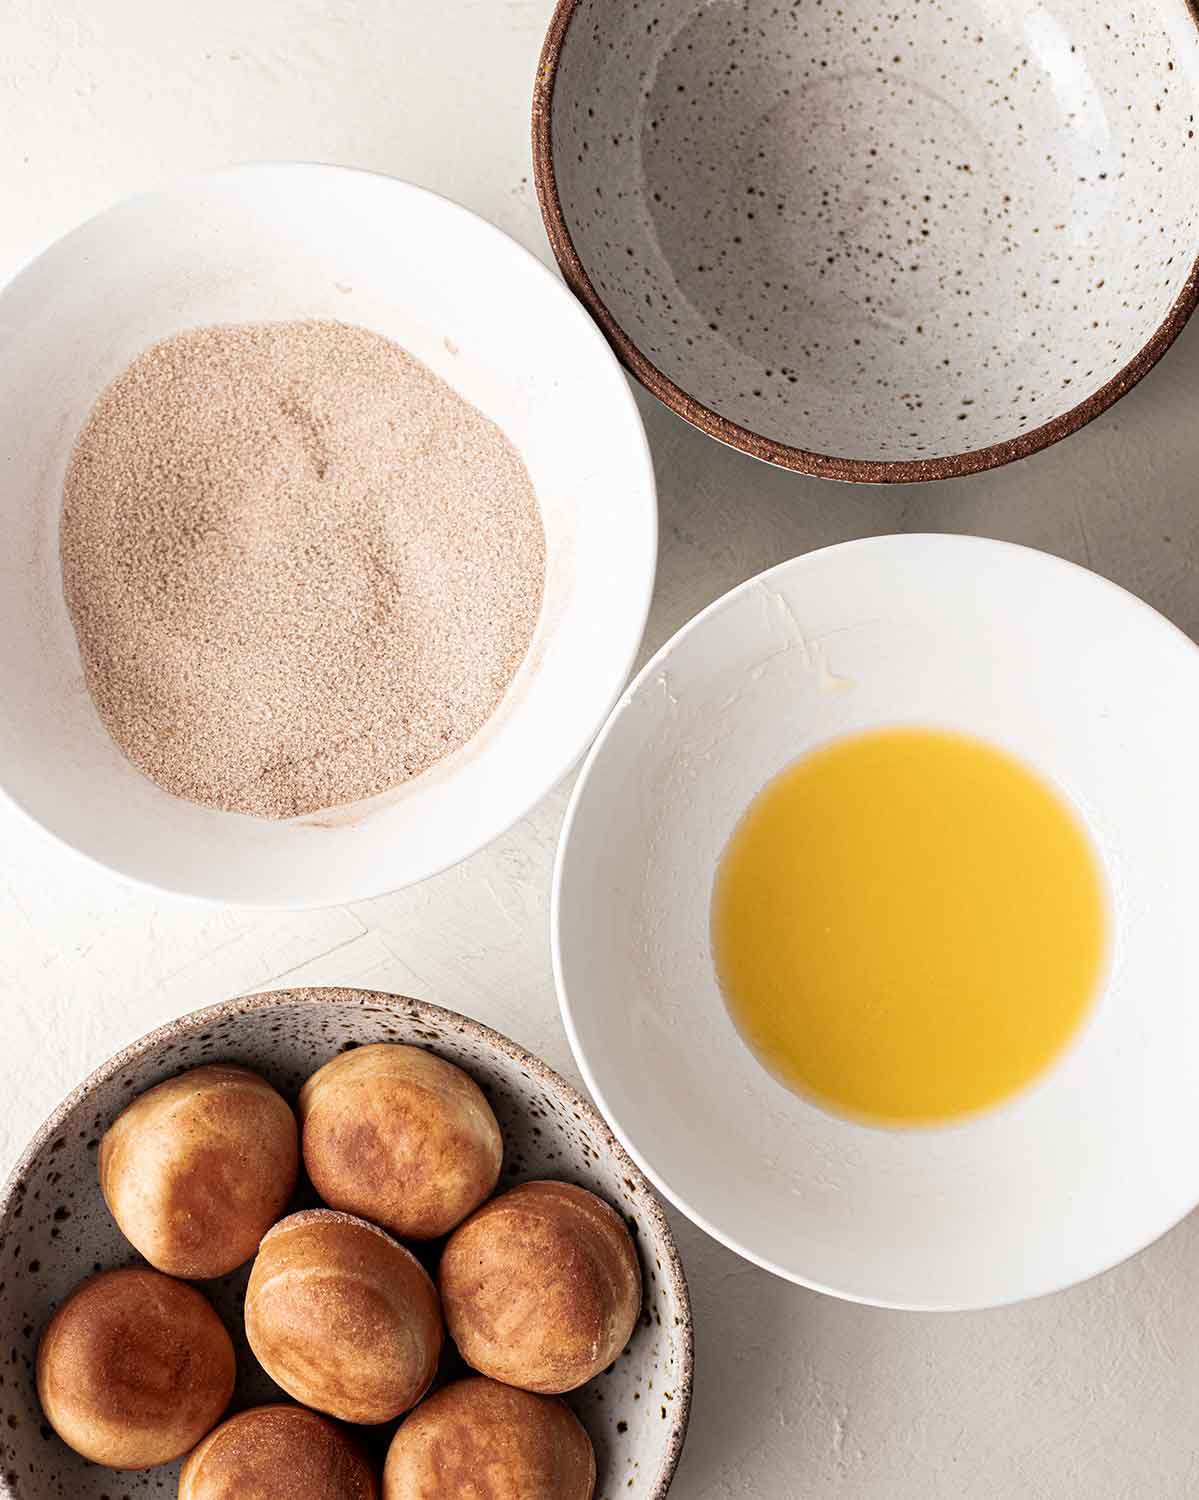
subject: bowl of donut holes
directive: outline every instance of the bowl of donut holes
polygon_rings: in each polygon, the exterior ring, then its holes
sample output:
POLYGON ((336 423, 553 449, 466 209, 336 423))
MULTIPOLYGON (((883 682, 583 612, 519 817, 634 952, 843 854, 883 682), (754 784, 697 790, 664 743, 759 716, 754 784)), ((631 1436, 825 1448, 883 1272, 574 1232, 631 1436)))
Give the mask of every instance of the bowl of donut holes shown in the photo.
POLYGON ((686 1281, 662 1207, 598 1114, 571 1085, 514 1042, 465 1017, 418 1000, 350 989, 304 989, 242 997, 181 1018, 118 1053, 70 1095, 35 1136, 0 1195, 0 1348, 8 1351, 0 1391, 0 1496, 8 1500, 271 1500, 616 1500, 661 1500, 670 1485, 687 1430, 694 1342, 686 1281))

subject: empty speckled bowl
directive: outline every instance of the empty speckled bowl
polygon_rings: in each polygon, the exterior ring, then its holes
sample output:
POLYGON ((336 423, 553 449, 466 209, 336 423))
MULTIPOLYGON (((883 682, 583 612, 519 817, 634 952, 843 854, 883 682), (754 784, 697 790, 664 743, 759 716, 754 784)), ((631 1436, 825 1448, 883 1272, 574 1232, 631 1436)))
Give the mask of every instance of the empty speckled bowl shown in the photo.
POLYGON ((706 432, 767 461, 824 477, 874 483, 959 476, 1025 456, 1073 432, 1129 390, 1169 347, 1199 300, 1199 35, 1193 0, 1146 0, 1113 8, 1082 0, 916 0, 887 9, 852 0, 560 0, 543 52, 534 105, 534 152, 539 194, 551 242, 564 273, 632 372, 664 402, 706 432))
MULTIPOLYGON (((545 1064, 502 1035, 456 1013, 412 999, 347 989, 303 989, 250 996, 201 1010, 151 1033, 109 1060, 66 1099, 32 1140, 0 1197, 0 1496, 12 1500, 116 1500, 175 1493, 179 1465, 121 1474, 89 1464, 69 1450, 44 1424, 32 1374, 38 1338, 52 1311, 75 1284, 93 1270, 137 1261, 108 1214, 97 1185, 96 1150, 102 1132, 134 1095, 168 1076, 205 1061, 232 1060, 260 1070, 293 1101, 304 1079, 333 1055, 356 1045, 388 1040, 419 1044, 464 1067, 487 1093, 506 1138, 505 1167, 499 1190, 530 1177, 562 1177, 594 1190, 623 1213, 640 1251, 646 1291, 643 1316, 628 1347, 610 1370, 570 1398, 596 1445, 599 1473, 597 1500, 661 1500, 669 1487, 685 1436, 691 1391, 692 1327, 686 1282, 668 1224, 645 1180, 589 1103, 545 1064)), ((234 1336, 240 1366, 233 1408, 282 1397, 249 1352, 241 1330, 246 1268, 216 1282, 202 1283, 234 1336)), ((370 1431, 380 1453, 394 1428, 370 1431)))

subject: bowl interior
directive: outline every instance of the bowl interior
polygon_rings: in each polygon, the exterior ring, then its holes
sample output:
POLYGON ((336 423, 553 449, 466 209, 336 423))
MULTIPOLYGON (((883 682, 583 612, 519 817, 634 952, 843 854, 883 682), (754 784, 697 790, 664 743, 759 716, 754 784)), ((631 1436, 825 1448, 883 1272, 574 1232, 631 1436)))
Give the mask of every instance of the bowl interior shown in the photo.
POLYGON ((0 294, 0 471, 0 630, 8 646, 0 662, 0 786, 51 833, 124 875, 187 894, 264 905, 320 905, 375 894, 415 881, 473 852, 526 812, 577 760, 627 677, 644 626, 657 558, 653 472, 628 384, 594 326, 554 276, 513 241, 470 213, 417 188, 374 174, 294 164, 238 168, 187 181, 120 205, 58 242, 0 294), (118 753, 92 708, 62 598, 56 540, 62 480, 73 442, 95 397, 146 346, 169 333, 204 323, 322 317, 362 324, 398 340, 502 427, 523 455, 538 494, 547 540, 546 600, 532 649, 495 716, 469 744, 402 788, 328 814, 275 823, 190 805, 159 790, 118 753))
POLYGON ((1193 834, 1199 803, 1193 756, 1199 737, 1199 650, 1151 609, 1095 575, 1043 554, 980 539, 904 536, 849 544, 794 560, 735 590, 685 629, 646 668, 601 735, 578 783, 560 849, 555 906, 555 960, 566 1022, 589 1088, 633 1154, 677 1205, 733 1248, 787 1277, 858 1300, 916 1308, 989 1306, 1053 1290, 1106 1268, 1166 1230, 1199 1200, 1199 1096, 1192 1085, 1199 1052, 1199 936, 1193 916, 1199 857, 1193 834), (1112 891, 1113 961, 1090 1020, 1068 1053, 1030 1089, 996 1111, 946 1128, 894 1132, 842 1121, 788 1092, 751 1056, 728 1018, 711 964, 708 921, 714 866, 737 820, 758 789, 807 748, 856 729, 900 722, 971 731, 1018 755, 1056 784, 1088 824, 1112 891))
POLYGON ((1117 14, 1082 0, 909 5, 884 13, 864 0, 778 4, 773 0, 578 0, 564 39, 552 103, 553 166, 566 227, 598 297, 641 355, 698 403, 752 434, 822 455, 887 462, 935 459, 1018 439, 1084 402, 1129 364, 1167 317, 1199 257, 1199 34, 1189 0, 1154 0, 1117 14))
MULTIPOLYGON (((595 1442, 601 1480, 597 1495, 664 1495, 685 1435, 691 1379, 691 1324, 685 1284, 664 1217, 642 1177, 592 1109, 566 1082, 509 1040, 450 1011, 403 998, 345 990, 306 990, 249 997, 183 1018, 117 1056, 67 1101, 19 1165, 0 1205, 0 1259, 7 1285, 0 1307, 0 1335, 8 1353, 0 1397, 0 1495, 27 1500, 104 1500, 174 1492, 179 1465, 117 1475, 81 1460, 45 1428, 32 1377, 39 1335, 55 1305, 88 1273, 138 1260, 108 1214, 96 1181, 97 1140, 132 1096, 170 1075, 207 1061, 232 1060, 259 1070, 292 1100, 310 1073, 340 1050, 376 1041, 401 1041, 426 1047, 465 1068, 486 1092, 505 1135, 506 1153, 501 1187, 534 1177, 562 1177, 592 1189, 623 1213, 640 1252, 646 1289, 645 1311, 627 1350, 611 1369, 571 1399, 595 1442)), ((203 1284, 235 1337, 240 1369, 234 1407, 283 1397, 258 1365, 239 1330, 248 1266, 229 1277, 203 1284)), ((374 1434, 381 1449, 394 1429, 393 1423, 374 1434)))

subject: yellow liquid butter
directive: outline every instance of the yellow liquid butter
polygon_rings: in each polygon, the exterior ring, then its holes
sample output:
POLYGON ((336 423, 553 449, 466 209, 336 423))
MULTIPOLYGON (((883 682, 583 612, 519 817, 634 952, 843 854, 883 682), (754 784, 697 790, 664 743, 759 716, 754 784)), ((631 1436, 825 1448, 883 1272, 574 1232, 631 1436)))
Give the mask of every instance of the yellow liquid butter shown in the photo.
POLYGON ((1029 1084, 1062 1053, 1084 1019, 1100 984, 1108 944, 1105 884, 1088 836, 1072 809, 1041 778, 1010 755, 970 736, 907 728, 859 734, 809 753, 774 779, 753 801, 732 836, 717 870, 712 905, 712 951, 730 1015, 753 1053, 781 1082, 834 1112, 883 1125, 914 1126, 946 1121, 995 1106, 1029 1084))

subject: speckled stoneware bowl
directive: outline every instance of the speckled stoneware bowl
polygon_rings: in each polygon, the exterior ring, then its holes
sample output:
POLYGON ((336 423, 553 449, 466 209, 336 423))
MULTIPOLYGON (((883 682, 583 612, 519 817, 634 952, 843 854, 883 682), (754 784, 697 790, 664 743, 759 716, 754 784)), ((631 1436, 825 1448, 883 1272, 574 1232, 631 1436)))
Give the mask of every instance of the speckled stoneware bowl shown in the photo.
MULTIPOLYGON (((258 1069, 293 1100, 305 1078, 332 1056, 356 1045, 388 1040, 422 1045, 466 1069, 485 1090, 504 1132, 506 1152, 501 1188, 531 1177, 561 1177, 589 1187, 623 1214, 640 1251, 646 1290, 644 1313, 627 1350, 612 1367, 571 1400, 595 1442, 599 1469, 598 1500, 660 1500, 669 1487, 685 1436, 690 1401, 693 1348, 691 1316, 684 1274, 664 1214, 644 1179, 596 1112, 573 1087, 513 1041, 461 1015, 412 999, 347 989, 303 989, 250 996, 199 1011, 157 1030, 113 1057, 69 1096, 39 1131, 15 1169, 0 1202, 0 1495, 19 1500, 117 1500, 175 1494, 179 1465, 121 1474, 89 1464, 70 1451, 46 1426, 37 1401, 33 1370, 38 1337, 53 1309, 78 1281, 95 1270, 137 1261, 107 1212, 97 1184, 96 1151, 100 1135, 133 1096, 168 1076, 201 1063, 227 1059, 258 1069)), ((239 1381, 233 1407, 281 1397, 249 1352, 241 1331, 246 1269, 204 1286, 233 1334, 239 1357, 239 1381)), ((395 1426, 378 1432, 380 1449, 395 1426)))
POLYGON ((1199 39, 1194 0, 1151 0, 1113 7, 1082 0, 921 0, 884 9, 855 0, 560 0, 543 52, 534 105, 534 161, 544 218, 561 268, 629 368, 663 401, 703 430, 764 460, 824 477, 876 483, 963 475, 1025 456, 1071 433, 1128 391, 1168 348, 1199 300, 1199 39))

